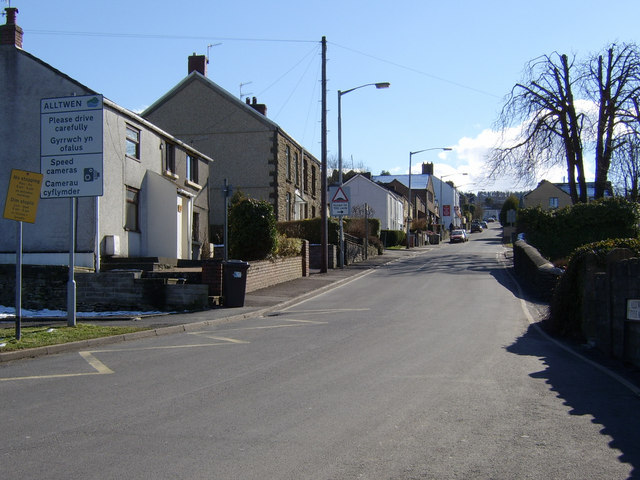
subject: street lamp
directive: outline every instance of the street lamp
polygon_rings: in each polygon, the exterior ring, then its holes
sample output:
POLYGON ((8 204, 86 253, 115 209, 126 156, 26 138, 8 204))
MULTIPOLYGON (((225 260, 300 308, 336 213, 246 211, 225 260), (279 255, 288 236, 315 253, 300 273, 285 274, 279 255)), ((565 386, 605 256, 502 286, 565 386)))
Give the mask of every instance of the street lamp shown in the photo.
MULTIPOLYGON (((342 165, 342 140, 341 97, 346 94, 358 89, 369 86, 374 86, 378 89, 390 88, 390 82, 381 82, 379 83, 370 83, 358 86, 344 91, 338 90, 338 167, 338 183, 341 188, 343 184, 342 165)), ((343 219, 343 215, 339 215, 340 239, 340 254, 339 267, 344 268, 344 240, 343 219)))
POLYGON ((407 218, 406 237, 407 244, 406 248, 409 249, 410 247, 410 240, 409 242, 410 234, 410 226, 412 218, 412 212, 411 187, 411 181, 412 155, 420 153, 427 151, 437 150, 446 151, 451 151, 452 149, 448 147, 435 147, 431 148, 410 152, 409 161, 409 174, 408 187, 409 191, 408 195, 409 205, 409 210, 407 218))
POLYGON ((442 188, 443 180, 441 179, 448 177, 458 175, 468 175, 467 171, 462 173, 457 173, 446 175, 439 177, 440 183, 440 195, 439 199, 440 205, 440 213, 441 229, 440 234, 442 240, 442 229, 444 228, 443 217, 443 207, 444 205, 442 197, 442 188))

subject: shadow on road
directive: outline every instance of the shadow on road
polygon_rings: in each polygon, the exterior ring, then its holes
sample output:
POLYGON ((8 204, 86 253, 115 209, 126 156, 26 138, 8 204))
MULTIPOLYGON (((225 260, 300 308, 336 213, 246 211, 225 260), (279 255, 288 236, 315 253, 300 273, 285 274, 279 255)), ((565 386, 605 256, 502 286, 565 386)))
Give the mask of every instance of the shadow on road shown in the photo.
POLYGON ((640 401, 634 393, 587 362, 578 360, 574 355, 561 349, 547 340, 536 326, 531 325, 525 334, 506 349, 510 352, 519 355, 533 356, 542 360, 545 366, 544 370, 530 374, 531 378, 544 379, 551 391, 555 392, 565 405, 571 408, 570 415, 588 415, 592 417, 592 422, 602 426, 600 434, 612 437, 609 446, 620 451, 619 461, 634 466, 630 478, 640 478, 640 446, 638 434, 640 430, 640 401))

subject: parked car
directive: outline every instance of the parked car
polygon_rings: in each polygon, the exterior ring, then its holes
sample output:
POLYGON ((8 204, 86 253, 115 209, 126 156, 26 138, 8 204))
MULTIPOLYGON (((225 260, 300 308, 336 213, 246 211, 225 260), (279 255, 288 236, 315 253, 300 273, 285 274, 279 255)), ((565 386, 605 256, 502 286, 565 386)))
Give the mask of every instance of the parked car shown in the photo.
POLYGON ((488 223, 486 221, 482 221, 481 223, 480 221, 480 225, 481 225, 483 229, 487 229, 488 227, 488 223))
POLYGON ((452 230, 450 237, 450 243, 460 243, 468 241, 468 239, 467 235, 465 231, 460 229, 454 229, 456 230, 452 230))
POLYGON ((484 231, 480 223, 475 222, 471 224, 471 233, 480 232, 484 231))

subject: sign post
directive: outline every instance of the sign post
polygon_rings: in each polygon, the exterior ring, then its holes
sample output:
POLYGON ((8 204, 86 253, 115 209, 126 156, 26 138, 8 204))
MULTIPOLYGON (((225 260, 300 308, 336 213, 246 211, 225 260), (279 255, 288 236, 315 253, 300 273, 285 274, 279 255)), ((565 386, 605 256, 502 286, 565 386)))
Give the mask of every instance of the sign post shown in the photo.
POLYGON ((15 307, 16 311, 15 318, 15 333, 17 341, 21 339, 21 297, 22 275, 22 222, 35 223, 40 190, 42 181, 42 175, 38 173, 12 169, 4 212, 4 218, 17 221, 16 244, 16 284, 15 307))
POLYGON ((70 198, 70 236, 69 277, 67 293, 68 326, 76 326, 76 289, 74 277, 75 257, 75 223, 77 197, 103 196, 103 97, 99 95, 80 96, 49 98, 42 99, 40 112, 41 122, 41 172, 44 178, 41 194, 42 199, 63 198, 70 198))

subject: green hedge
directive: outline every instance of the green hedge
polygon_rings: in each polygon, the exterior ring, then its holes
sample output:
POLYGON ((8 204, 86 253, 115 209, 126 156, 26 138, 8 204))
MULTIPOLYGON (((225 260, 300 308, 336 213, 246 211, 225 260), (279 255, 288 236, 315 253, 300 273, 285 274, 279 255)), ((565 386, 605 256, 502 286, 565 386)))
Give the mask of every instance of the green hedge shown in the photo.
POLYGON ((385 247, 389 247, 402 245, 406 245, 406 232, 399 230, 381 230, 380 238, 384 246, 385 247))
POLYGON ((638 225, 640 221, 639 205, 621 198, 613 198, 584 204, 579 204, 552 211, 543 210, 539 207, 518 210, 517 228, 519 233, 524 233, 527 243, 537 248, 543 256, 552 260, 566 258, 577 248, 588 243, 617 238, 637 238, 640 232, 638 225))
POLYGON ((229 225, 229 251, 231 258, 243 260, 258 260, 263 259, 274 253, 277 247, 277 237, 276 222, 272 205, 267 202, 246 198, 242 198, 230 207, 228 219, 229 225))
MULTIPOLYGON (((284 222, 277 223, 277 231, 291 238, 298 238, 307 240, 312 244, 322 244, 322 218, 314 218, 305 220, 284 222)), ((339 226, 337 220, 333 219, 328 219, 328 242, 331 244, 339 244, 339 226)))

